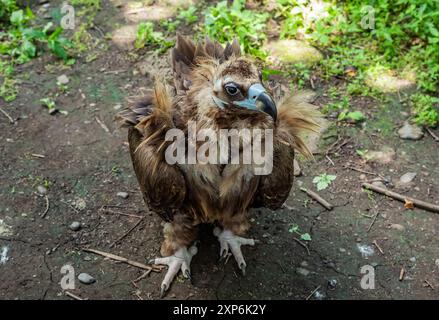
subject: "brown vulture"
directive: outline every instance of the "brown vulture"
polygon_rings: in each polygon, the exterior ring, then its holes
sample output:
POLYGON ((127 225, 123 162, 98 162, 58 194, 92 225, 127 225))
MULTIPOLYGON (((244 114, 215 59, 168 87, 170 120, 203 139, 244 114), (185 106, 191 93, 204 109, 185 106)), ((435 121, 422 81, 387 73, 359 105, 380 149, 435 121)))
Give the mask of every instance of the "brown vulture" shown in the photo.
POLYGON ((171 54, 174 81, 169 85, 157 78, 153 89, 145 92, 117 116, 123 125, 129 128, 128 139, 132 162, 146 205, 166 221, 164 228, 164 240, 161 247, 162 258, 152 259, 151 263, 168 265, 169 269, 161 285, 162 296, 168 290, 173 279, 180 269, 185 277, 190 278, 190 261, 197 252, 196 244, 198 226, 202 223, 215 224, 214 233, 220 241, 220 257, 227 255, 230 250, 244 275, 246 264, 241 251, 241 245, 255 245, 255 240, 241 237, 249 228, 249 209, 253 207, 280 208, 288 197, 293 181, 293 161, 296 150, 308 157, 313 157, 301 137, 303 130, 316 131, 315 110, 298 102, 294 96, 276 98, 271 88, 262 81, 261 73, 253 61, 241 55, 240 46, 236 40, 223 47, 218 42, 207 39, 201 43, 195 44, 190 40, 178 35, 177 43, 171 54), (271 154, 264 159, 271 162, 271 172, 256 171, 263 166, 253 158, 249 161, 243 161, 244 153, 256 145, 255 135, 242 134, 257 131, 261 133, 269 132, 273 135, 259 134, 259 151, 271 154), (189 161, 190 147, 196 152, 197 161, 189 161), (215 134, 230 133, 225 139, 215 139, 215 134), (199 141, 198 134, 203 131, 209 132, 199 141), (231 148, 238 142, 238 146, 233 157, 231 148), (199 152, 205 156, 198 159, 199 152), (181 157, 174 158, 177 152, 181 157))

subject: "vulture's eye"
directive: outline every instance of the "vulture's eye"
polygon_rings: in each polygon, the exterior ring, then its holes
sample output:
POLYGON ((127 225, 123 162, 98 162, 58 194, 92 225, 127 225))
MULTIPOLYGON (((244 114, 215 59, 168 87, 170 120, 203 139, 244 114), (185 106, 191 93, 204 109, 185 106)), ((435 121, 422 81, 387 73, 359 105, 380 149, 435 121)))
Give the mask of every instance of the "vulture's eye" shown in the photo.
POLYGON ((233 96, 237 95, 240 91, 236 84, 234 83, 229 83, 224 86, 226 91, 228 95, 233 96))

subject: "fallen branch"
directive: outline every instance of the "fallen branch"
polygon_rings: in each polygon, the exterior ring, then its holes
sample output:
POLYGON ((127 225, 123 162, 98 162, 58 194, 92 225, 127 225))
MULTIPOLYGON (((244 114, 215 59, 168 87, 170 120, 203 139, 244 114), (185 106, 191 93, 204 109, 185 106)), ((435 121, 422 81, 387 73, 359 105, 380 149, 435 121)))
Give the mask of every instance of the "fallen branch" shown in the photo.
POLYGON ((302 187, 299 189, 304 192, 313 199, 315 200, 328 210, 330 210, 329 211, 333 209, 333 205, 332 205, 316 193, 306 188, 302 187))
POLYGON ((160 271, 164 268, 163 267, 154 265, 150 266, 134 261, 128 259, 123 257, 97 250, 93 249, 85 248, 81 249, 86 252, 94 253, 108 258, 117 261, 122 262, 141 269, 154 271, 155 272, 162 272, 160 271))
POLYGON ((378 244, 376 240, 375 239, 372 243, 374 244, 381 254, 384 254, 384 252, 380 246, 378 244))
POLYGON ((13 118, 5 111, 1 108, 0 107, 0 112, 2 112, 8 119, 11 124, 14 124, 15 122, 13 118))
POLYGON ((439 206, 426 202, 399 194, 399 193, 394 192, 387 189, 383 188, 367 183, 362 183, 362 187, 369 189, 378 193, 380 193, 397 200, 404 202, 407 200, 412 201, 413 205, 419 208, 427 210, 432 212, 439 213, 439 206))

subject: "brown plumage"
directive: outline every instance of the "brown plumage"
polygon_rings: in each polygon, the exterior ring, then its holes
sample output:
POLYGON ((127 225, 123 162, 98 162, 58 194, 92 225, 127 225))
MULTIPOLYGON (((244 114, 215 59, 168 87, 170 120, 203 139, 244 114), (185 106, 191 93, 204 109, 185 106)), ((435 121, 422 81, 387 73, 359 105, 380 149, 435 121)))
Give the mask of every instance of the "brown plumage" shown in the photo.
MULTIPOLYGON (((179 268, 171 265, 176 261, 174 256, 184 256, 188 263, 184 271, 189 269, 191 255, 188 250, 178 251, 191 245, 197 237, 197 226, 201 223, 213 223, 224 229, 222 236, 217 233, 221 243, 221 250, 231 249, 241 269, 245 271, 245 262, 235 246, 252 243, 238 237, 249 229, 248 212, 251 207, 279 208, 287 198, 293 183, 293 163, 295 149, 307 157, 313 157, 300 136, 306 130, 316 130, 317 126, 313 119, 315 111, 291 97, 278 99, 277 114, 248 109, 234 104, 245 99, 256 83, 261 84, 260 73, 252 61, 241 56, 240 46, 236 40, 224 47, 208 39, 196 45, 191 41, 179 36, 171 57, 174 76, 173 86, 169 86, 161 79, 156 80, 153 90, 148 91, 118 115, 121 123, 129 128, 128 138, 133 166, 145 201, 149 208, 161 216, 166 222, 161 253, 174 259, 156 261, 168 264, 174 274, 166 278, 162 285, 162 293, 168 289, 173 276, 179 268), (196 129, 210 129, 217 133, 222 129, 272 129, 274 133, 273 146, 273 171, 268 175, 254 175, 254 164, 214 164, 210 163, 180 164, 168 164, 165 158, 166 150, 173 142, 164 140, 169 129, 181 129, 187 139, 190 121, 196 122, 196 129), (231 233, 235 240, 225 237, 231 233)), ((256 104, 265 108, 270 104, 272 93, 267 87, 264 103, 256 104)), ((252 141, 242 140, 243 146, 252 141)))

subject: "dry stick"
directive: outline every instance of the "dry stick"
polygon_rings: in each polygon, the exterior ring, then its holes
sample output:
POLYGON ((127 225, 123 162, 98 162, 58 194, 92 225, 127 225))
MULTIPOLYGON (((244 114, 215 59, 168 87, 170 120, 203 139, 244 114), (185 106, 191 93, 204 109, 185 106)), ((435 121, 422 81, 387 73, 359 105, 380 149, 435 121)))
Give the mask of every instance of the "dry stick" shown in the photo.
POLYGON ((385 195, 394 199, 398 200, 402 202, 406 202, 406 200, 408 200, 412 201, 415 206, 429 211, 439 213, 439 206, 416 199, 409 197, 407 197, 398 193, 367 183, 363 183, 362 186, 363 187, 371 190, 385 195))
POLYGON ((383 250, 381 248, 378 244, 376 240, 375 239, 372 243, 375 245, 382 255, 383 254, 384 254, 383 250))
POLYGON ((81 249, 86 252, 94 253, 108 258, 114 260, 121 262, 123 262, 135 267, 146 270, 150 270, 156 272, 161 272, 161 271, 163 267, 154 265, 150 266, 134 261, 128 259, 123 257, 97 250, 93 249, 85 248, 81 249))
POLYGON ((299 189, 304 192, 313 199, 317 201, 318 202, 329 211, 333 209, 333 205, 332 205, 316 193, 306 188, 302 187, 299 189))
POLYGON ((110 245, 110 248, 114 247, 114 245, 115 245, 122 240, 128 235, 142 222, 144 218, 142 216, 137 223, 124 234, 116 240, 110 245))
POLYGON ((374 224, 379 214, 379 213, 378 209, 376 213, 374 216, 372 221, 367 230, 367 232, 369 232, 374 224))
POLYGON ((320 284, 316 289, 314 289, 311 293, 306 299, 307 300, 308 300, 321 288, 320 284))
POLYGON ((345 166, 345 168, 347 168, 361 173, 377 176, 383 178, 380 174, 375 173, 367 171, 354 167, 349 166, 345 166))
POLYGON ((297 242, 306 249, 308 255, 310 255, 310 252, 308 246, 298 239, 294 237, 293 236, 293 240, 295 240, 297 242))
POLYGON ((404 278, 405 273, 405 269, 403 268, 401 268, 399 276, 399 281, 402 281, 404 278))
POLYGON ((100 126, 108 133, 111 134, 111 133, 108 127, 97 117, 95 117, 95 119, 100 126))
POLYGON ((87 300, 85 299, 84 299, 68 291, 65 291, 65 294, 70 297, 76 300, 87 300))
POLYGON ((1 108, 0 107, 0 112, 2 112, 8 119, 11 124, 14 124, 15 122, 13 118, 5 111, 1 108))
POLYGON ((145 272, 140 276, 134 280, 133 279, 133 283, 139 282, 141 280, 148 276, 149 276, 149 275, 151 272, 151 270, 149 270, 145 272))
POLYGON ((427 132, 432 136, 435 141, 439 142, 439 137, 435 135, 433 131, 426 127, 427 132))
POLYGON ((49 209, 50 205, 49 200, 47 195, 45 195, 46 204, 46 208, 44 212, 41 214, 41 218, 44 218, 46 215, 49 209))
POLYGON ((424 281, 430 288, 434 290, 434 288, 432 284, 426 279, 424 281))

